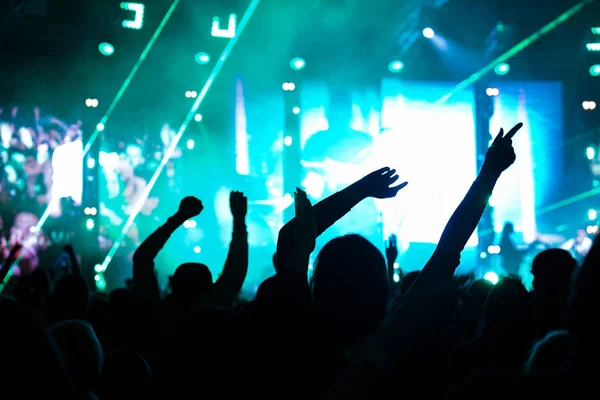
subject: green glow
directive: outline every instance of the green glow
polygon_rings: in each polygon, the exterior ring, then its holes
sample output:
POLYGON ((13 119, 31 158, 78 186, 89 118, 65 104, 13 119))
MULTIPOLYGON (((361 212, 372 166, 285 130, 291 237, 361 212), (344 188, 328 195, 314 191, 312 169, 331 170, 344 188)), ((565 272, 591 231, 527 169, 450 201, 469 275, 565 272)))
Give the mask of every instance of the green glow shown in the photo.
POLYGON ((204 65, 210 62, 210 58, 211 59, 209 54, 204 52, 200 52, 195 55, 195 60, 198 64, 203 65, 204 65))
POLYGON ((125 28, 131 29, 138 30, 142 29, 143 25, 144 16, 145 8, 144 4, 141 3, 123 2, 119 5, 121 9, 129 11, 133 11, 135 14, 135 18, 132 20, 123 20, 122 25, 125 28))
POLYGON ((591 29, 592 33, 596 35, 600 35, 600 27, 592 27, 591 29))
POLYGON ((494 72, 498 75, 503 76, 501 75, 506 75, 510 70, 510 65, 507 63, 501 63, 497 65, 496 65, 494 69, 494 72))
POLYGON ((213 17, 213 20, 211 28, 211 34, 213 37, 228 38, 233 38, 236 36, 237 26, 237 18, 236 14, 230 14, 227 29, 220 29, 220 20, 218 16, 213 17))
POLYGON ((105 56, 109 56, 113 54, 114 52, 114 48, 112 44, 105 42, 99 44, 98 48, 101 54, 105 56))
POLYGON ((473 74, 455 87, 448 93, 439 99, 437 103, 445 102, 455 94, 461 92, 480 79, 492 70, 499 64, 505 62, 560 25, 579 12, 588 4, 596 0, 583 0, 551 21, 536 32, 527 37, 515 46, 491 62, 479 71, 473 74))
POLYGON ((388 66, 389 70, 394 73, 396 73, 402 71, 404 68, 404 64, 402 61, 397 60, 390 62, 390 64, 388 66))
MULTIPOLYGON (((129 86, 134 77, 156 41, 180 1, 181 0, 174 0, 171 6, 141 54, 138 60, 127 77, 108 108, 105 114, 97 125, 95 130, 90 137, 83 150, 83 157, 85 157, 100 133, 104 130, 106 122, 114 110, 116 106, 129 86)), ((46 209, 39 221, 34 230, 38 232, 45 223, 50 215, 53 204, 52 202, 46 209)))
POLYGON ((589 70, 590 75, 594 77, 600 76, 600 64, 596 64, 592 66, 591 66, 589 70))
POLYGON ((131 227, 135 218, 140 211, 149 194, 161 173, 171 157, 182 137, 205 97, 208 91, 228 58, 240 35, 260 2, 260 0, 253 0, 242 18, 238 27, 239 34, 234 36, 227 44, 192 107, 188 112, 182 124, 170 145, 165 152, 164 156, 147 185, 124 225, 118 237, 113 244, 102 264, 100 273, 104 272, 112 260, 125 237, 128 231, 131 227))
POLYGON ((600 52, 600 42, 598 43, 588 43, 587 42, 586 47, 589 52, 600 52))
POLYGON ((306 65, 306 63, 304 59, 299 57, 295 57, 297 58, 293 58, 290 63, 290 67, 295 70, 302 70, 306 65))

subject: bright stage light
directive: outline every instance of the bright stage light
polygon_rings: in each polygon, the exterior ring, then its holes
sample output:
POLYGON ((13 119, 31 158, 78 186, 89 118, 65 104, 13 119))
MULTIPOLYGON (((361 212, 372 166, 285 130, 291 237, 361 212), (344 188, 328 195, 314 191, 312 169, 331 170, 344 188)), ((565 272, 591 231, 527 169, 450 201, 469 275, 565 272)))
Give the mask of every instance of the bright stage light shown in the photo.
POLYGON ((228 38, 233 38, 236 36, 237 22, 237 18, 236 14, 230 14, 227 29, 220 29, 220 20, 218 16, 213 17, 213 21, 211 27, 211 34, 213 37, 228 38))
POLYGON ((104 131, 105 126, 104 125, 103 123, 98 123, 96 127, 96 130, 100 132, 104 131))
POLYGON ((435 35, 433 28, 428 27, 424 29, 423 30, 423 36, 429 39, 433 38, 435 35))
POLYGON ((141 3, 123 2, 120 4, 120 8, 124 10, 131 11, 135 13, 134 20, 123 20, 122 25, 125 28, 139 30, 143 27, 144 14, 145 10, 145 5, 141 3))
POLYGON ((290 63, 291 68, 295 70, 302 70, 306 65, 306 63, 304 59, 299 57, 295 57, 297 58, 293 58, 290 63))
POLYGON ((600 76, 600 64, 594 64, 596 65, 592 65, 589 70, 590 75, 594 77, 600 76))
POLYGON ((186 91, 185 93, 185 97, 187 98, 191 98, 195 99, 198 95, 199 94, 195 91, 186 91))
POLYGON ((201 247, 199 246, 194 246, 193 251, 195 251, 193 252, 197 254, 201 253, 201 247))
POLYGON ((285 91, 294 91, 296 86, 295 85, 293 82, 286 82, 282 84, 282 89, 285 91))
POLYGON ((105 56, 109 56, 113 54, 114 52, 114 47, 112 44, 105 42, 101 43, 100 43, 98 47, 100 53, 105 56))
POLYGON ((498 283, 499 279, 498 275, 494 272, 493 271, 489 271, 484 275, 484 279, 488 281, 494 285, 498 283))
POLYGON ((595 109, 597 105, 595 101, 583 101, 582 104, 582 108, 587 111, 591 111, 595 109))
POLYGON ((197 114, 194 116, 194 120, 197 122, 201 122, 203 118, 201 114, 197 113, 199 114, 197 114))
POLYGON ((588 219, 592 221, 597 219, 597 211, 595 209, 591 209, 589 210, 588 211, 588 219))
POLYGON ((91 108, 95 108, 99 105, 99 101, 97 99, 93 98, 87 98, 85 101, 86 108, 87 107, 91 108))
POLYGON ((502 75, 506 75, 510 70, 510 65, 507 63, 500 63, 495 66, 494 71, 496 74, 502 76, 502 75))
POLYGON ((96 160, 93 158, 88 158, 87 163, 87 165, 88 169, 92 169, 94 168, 96 164, 96 160))
POLYGON ((588 159, 589 160, 593 160, 595 157, 595 152, 596 154, 595 148, 590 146, 591 147, 587 147, 586 151, 586 155, 588 159))
POLYGON ((290 136, 285 136, 284 139, 284 145, 289 147, 290 146, 292 145, 293 141, 292 137, 290 136))
POLYGON ((190 139, 187 142, 187 149, 190 150, 194 149, 195 145, 195 144, 194 140, 190 139))
POLYGON ((487 88, 486 91, 487 96, 494 97, 498 96, 499 94, 500 93, 498 88, 487 88))
POLYGON ((200 52, 195 55, 195 60, 198 64, 203 65, 207 64, 210 62, 211 58, 209 54, 205 52, 200 52))
POLYGON ((292 110, 293 114, 298 115, 300 112, 300 108, 298 107, 294 107, 292 110))
POLYGON ((86 229, 89 231, 93 230, 95 226, 95 223, 93 219, 92 218, 88 218, 86 221, 86 229))
POLYGON ((389 68, 390 72, 395 73, 401 72, 404 68, 404 63, 398 60, 393 60, 388 66, 388 70, 389 68))

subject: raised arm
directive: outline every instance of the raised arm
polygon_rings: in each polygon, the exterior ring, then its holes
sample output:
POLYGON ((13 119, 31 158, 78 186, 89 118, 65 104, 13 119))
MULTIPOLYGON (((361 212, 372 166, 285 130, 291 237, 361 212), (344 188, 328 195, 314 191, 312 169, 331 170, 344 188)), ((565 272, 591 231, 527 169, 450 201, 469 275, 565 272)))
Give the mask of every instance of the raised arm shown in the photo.
POLYGON ((233 191, 230 195, 230 206, 233 217, 233 232, 228 254, 221 276, 217 279, 215 291, 215 304, 225 306, 231 306, 242 287, 248 270, 248 238, 245 219, 247 212, 247 199, 242 192, 233 191))
POLYGON ((153 232, 138 248, 134 254, 133 259, 133 278, 135 290, 138 295, 148 299, 160 299, 160 291, 154 268, 154 260, 158 253, 164 246, 174 231, 187 220, 196 216, 204 209, 201 201, 194 197, 185 197, 181 202, 178 211, 168 219, 166 223, 153 232))
POLYGON ((514 136, 524 124, 520 123, 514 126, 505 136, 502 128, 488 150, 482 169, 463 200, 459 205, 451 217, 443 232, 438 245, 432 256, 425 266, 412 288, 442 283, 441 280, 450 281, 460 261, 460 254, 476 227, 488 203, 493 190, 499 177, 517 159, 511 142, 514 136))
MULTIPOLYGON (((341 191, 334 194, 314 205, 315 224, 317 237, 345 215, 362 200, 371 197, 382 199, 393 197, 409 183, 405 182, 396 186, 391 186, 400 178, 395 174, 395 170, 385 167, 369 174, 341 191)), ((294 229, 295 219, 291 219, 280 231, 277 246, 277 257, 278 273, 282 272, 289 264, 295 249, 294 229)))

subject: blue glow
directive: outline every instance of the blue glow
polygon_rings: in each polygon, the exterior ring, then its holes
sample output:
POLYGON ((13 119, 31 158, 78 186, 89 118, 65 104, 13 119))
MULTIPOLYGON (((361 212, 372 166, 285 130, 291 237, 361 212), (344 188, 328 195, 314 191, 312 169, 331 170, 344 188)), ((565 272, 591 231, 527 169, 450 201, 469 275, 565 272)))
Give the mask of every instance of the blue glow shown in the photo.
POLYGON ((207 64, 210 62, 211 58, 209 54, 205 52, 200 52, 195 55, 195 60, 198 64, 203 65, 207 64))
POLYGON ((291 68, 295 70, 302 70, 306 65, 306 63, 304 59, 299 57, 292 59, 290 63, 291 68))
POLYGON ((395 60, 390 63, 388 67, 391 72, 396 73, 402 71, 404 68, 404 63, 398 60, 395 60))
POLYGON ((510 70, 510 65, 506 63, 499 63, 494 69, 495 73, 498 75, 506 75, 510 70))
POLYGON ((100 43, 98 47, 100 53, 105 56, 109 56, 113 54, 114 52, 114 47, 112 44, 105 42, 101 43, 100 43))

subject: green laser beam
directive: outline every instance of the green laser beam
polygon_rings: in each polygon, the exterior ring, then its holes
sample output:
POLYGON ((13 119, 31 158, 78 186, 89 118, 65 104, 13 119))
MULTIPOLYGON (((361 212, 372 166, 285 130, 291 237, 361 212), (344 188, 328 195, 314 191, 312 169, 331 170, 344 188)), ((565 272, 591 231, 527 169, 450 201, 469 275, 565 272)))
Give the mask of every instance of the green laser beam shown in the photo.
POLYGON ((436 104, 443 103, 449 100, 455 94, 464 90, 490 72, 499 63, 505 62, 560 25, 582 10, 587 5, 596 0, 583 0, 558 16, 553 20, 531 35, 520 42, 512 48, 472 75, 457 85, 448 93, 436 101, 436 104))
MULTIPOLYGON (((167 11, 161 22, 145 47, 137 61, 125 80, 102 118, 87 142, 84 147, 82 157, 84 158, 90 150, 101 131, 103 131, 106 123, 127 89, 158 38, 175 10, 180 1, 181 0, 174 0, 170 7, 167 11)), ((54 203, 52 199, 51 202, 42 215, 38 223, 34 228, 35 232, 38 232, 46 222, 50 215, 54 203)))
POLYGON ((131 227, 135 218, 139 213, 158 178, 171 157, 182 137, 213 83, 229 56, 255 10, 260 2, 260 0, 253 0, 246 11, 237 28, 237 34, 229 40, 198 96, 170 145, 166 151, 161 162, 158 166, 124 225, 121 232, 111 248, 101 266, 96 272, 102 273, 106 270, 126 236, 127 232, 131 227))

